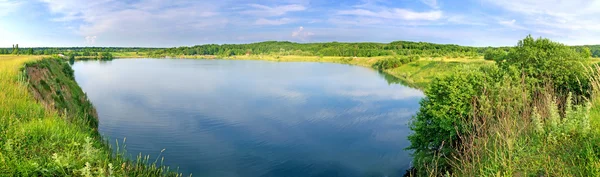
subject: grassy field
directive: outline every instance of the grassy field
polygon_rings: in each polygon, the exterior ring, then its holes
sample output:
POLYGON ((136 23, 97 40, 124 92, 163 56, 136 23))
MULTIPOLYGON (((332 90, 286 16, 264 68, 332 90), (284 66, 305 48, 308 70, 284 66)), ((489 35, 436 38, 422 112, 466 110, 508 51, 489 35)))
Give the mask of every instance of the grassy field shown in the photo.
MULTIPOLYGON (((125 151, 118 152, 116 156, 112 154, 111 150, 98 134, 96 130, 85 121, 77 121, 85 119, 68 119, 65 114, 60 114, 60 110, 53 109, 38 102, 31 93, 25 75, 22 71, 23 66, 27 63, 41 62, 42 56, 20 56, 0 55, 0 105, 0 174, 8 176, 161 176, 165 175, 178 176, 173 173, 167 173, 168 168, 144 164, 159 163, 161 161, 150 160, 149 156, 139 156, 131 162, 124 157, 125 151)), ((54 82, 68 82, 65 76, 52 76, 52 81, 46 81, 50 84, 54 82)))

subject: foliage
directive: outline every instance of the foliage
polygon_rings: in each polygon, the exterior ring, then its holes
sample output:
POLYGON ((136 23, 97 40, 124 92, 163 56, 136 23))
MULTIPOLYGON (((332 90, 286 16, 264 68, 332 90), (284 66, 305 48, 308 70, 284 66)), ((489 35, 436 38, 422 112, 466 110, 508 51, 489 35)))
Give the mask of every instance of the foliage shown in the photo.
POLYGON ((13 54, 42 55, 52 55, 63 54, 66 56, 70 55, 79 56, 96 56, 100 53, 105 52, 113 53, 134 52, 140 52, 145 53, 156 50, 160 50, 163 48, 145 48, 133 47, 129 48, 119 47, 47 47, 25 48, 19 48, 24 50, 18 50, 18 45, 16 45, 12 48, 0 48, 0 54, 13 54))
POLYGON ((407 138, 411 141, 411 145, 408 149, 414 150, 414 163, 418 168, 421 166, 427 166, 433 163, 437 163, 442 168, 449 164, 443 160, 439 162, 435 162, 437 157, 451 157, 455 151, 454 149, 460 144, 459 140, 459 136, 469 130, 468 122, 471 120, 471 116, 473 109, 472 105, 475 97, 481 93, 483 87, 482 84, 486 77, 482 72, 472 71, 456 73, 443 78, 434 78, 425 92, 426 97, 421 102, 421 107, 418 113, 414 118, 410 125, 411 130, 415 132, 407 138))
POLYGON ((485 51, 484 58, 486 60, 499 61, 503 60, 506 56, 507 54, 508 53, 504 51, 499 49, 489 49, 485 51))
POLYGON ((384 70, 389 69, 396 68, 408 63, 413 62, 418 60, 420 58, 417 56, 399 56, 401 57, 397 57, 380 60, 373 64, 372 67, 379 70, 384 70))
POLYGON ((19 47, 17 43, 15 46, 14 44, 11 52, 11 54, 16 55, 20 54, 19 53, 19 47))
POLYGON ((498 62, 498 65, 505 70, 511 66, 521 69, 527 78, 532 78, 531 83, 540 87, 548 81, 552 82, 556 87, 557 91, 564 93, 572 92, 577 95, 584 95, 589 86, 587 79, 586 69, 584 63, 585 61, 581 54, 569 47, 543 38, 535 39, 530 36, 528 36, 519 42, 504 59, 498 62))
MULTIPOLYGON (((509 154, 517 153, 539 157, 528 151, 522 152, 512 147, 528 146, 533 135, 546 137, 535 141, 537 146, 557 147, 564 143, 577 143, 583 145, 597 140, 594 139, 577 139, 582 141, 569 141, 569 137, 587 137, 590 128, 589 113, 591 107, 585 103, 590 94, 589 74, 583 63, 584 56, 573 48, 545 39, 534 39, 529 36, 521 41, 503 57, 498 57, 492 49, 488 50, 486 57, 496 60, 498 67, 484 67, 477 71, 455 73, 446 77, 434 79, 425 92, 427 98, 422 100, 420 109, 410 126, 414 133, 408 137, 412 145, 408 148, 414 151, 414 163, 416 168, 424 174, 445 174, 453 172, 467 176, 483 176, 496 175, 521 176, 511 172, 519 172, 512 163, 524 165, 509 154), (573 100, 581 105, 573 104, 573 100), (498 148, 492 151, 488 148, 498 148), (479 166, 478 162, 486 165, 479 166)), ((563 176, 572 172, 556 173, 542 170, 544 176, 563 176)), ((538 173, 539 168, 531 171, 525 167, 525 176, 538 173)), ((569 157, 583 164, 584 159, 569 157)), ((565 153, 560 151, 543 151, 549 153, 565 153)), ((517 158, 532 160, 525 156, 517 158)))
POLYGON ((585 58, 594 57, 600 57, 600 45, 586 45, 582 46, 573 46, 573 48, 582 54, 585 58))
POLYGON ((246 44, 225 44, 221 45, 213 44, 201 45, 190 47, 180 47, 151 51, 150 56, 194 55, 238 56, 249 54, 249 50, 254 55, 280 55, 285 56, 289 55, 308 56, 331 56, 354 57, 369 57, 399 55, 419 55, 423 56, 442 55, 448 55, 451 53, 457 57, 471 56, 482 54, 485 48, 469 47, 454 45, 437 44, 421 42, 399 41, 386 44, 382 43, 341 43, 337 42, 321 43, 301 43, 270 41, 265 42, 246 44))
POLYGON ((600 137, 597 131, 599 127, 593 127, 590 111, 593 107, 590 101, 585 101, 580 104, 575 104, 576 99, 570 96, 565 99, 558 99, 552 91, 552 85, 546 93, 524 98, 519 95, 530 93, 522 88, 529 87, 523 83, 512 81, 500 83, 503 87, 485 97, 478 98, 480 112, 476 115, 473 123, 475 127, 474 132, 465 138, 460 155, 454 157, 455 161, 453 167, 454 172, 452 176, 600 176, 600 154, 597 150, 600 137))

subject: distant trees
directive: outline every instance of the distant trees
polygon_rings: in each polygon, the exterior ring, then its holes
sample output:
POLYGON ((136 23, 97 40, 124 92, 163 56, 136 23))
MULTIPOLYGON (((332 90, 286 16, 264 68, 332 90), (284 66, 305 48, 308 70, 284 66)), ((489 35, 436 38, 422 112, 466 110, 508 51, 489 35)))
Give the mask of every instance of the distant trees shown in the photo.
POLYGON ((146 53, 158 50, 162 50, 162 48, 141 48, 135 47, 131 48, 111 47, 67 47, 63 48, 43 47, 24 48, 19 48, 18 44, 14 44, 11 48, 0 48, 0 54, 19 54, 42 55, 46 55, 63 54, 67 55, 73 52, 77 56, 97 56, 99 52, 107 52, 111 53, 116 52, 142 52, 146 53))
POLYGON ((590 49, 591 48, 585 47, 583 47, 580 52, 582 56, 582 57, 587 59, 592 57, 592 53, 590 49))
POLYGON ((97 58, 101 60, 109 60, 113 59, 113 57, 111 53, 107 52, 100 52, 102 53, 98 53, 98 57, 97 58))
POLYGON ((491 60, 496 61, 503 60, 505 56, 506 58, 507 53, 506 51, 499 49, 487 49, 484 54, 484 59, 487 60, 491 60))
POLYGON ((371 66, 374 68, 380 70, 384 70, 389 69, 396 68, 408 63, 415 61, 416 61, 420 58, 417 56, 399 56, 401 57, 397 57, 379 60, 371 66))
POLYGON ((591 57, 600 57, 600 45, 585 45, 583 46, 573 46, 571 47, 575 49, 579 52, 582 53, 583 56, 587 56, 589 49, 589 53, 591 57))
POLYGON ((456 57, 476 56, 484 54, 484 48, 460 46, 456 45, 441 44, 437 44, 421 42, 399 41, 386 44, 382 43, 341 43, 337 42, 321 43, 300 43, 273 41, 246 44, 225 44, 221 45, 213 44, 201 45, 190 47, 178 47, 152 51, 149 55, 156 56, 181 55, 207 55, 230 56, 235 55, 258 54, 276 55, 283 56, 288 55, 311 56, 330 56, 353 57, 370 57, 399 55, 422 56, 446 56, 451 54, 456 57))
MULTIPOLYGON (((438 57, 451 57, 455 58, 466 57, 474 58, 479 56, 483 56, 489 60, 493 60, 501 58, 502 52, 506 53, 513 47, 476 47, 462 46, 451 44, 437 44, 424 42, 396 41, 389 43, 342 43, 338 42, 318 43, 296 43, 284 41, 268 41, 259 43, 243 44, 210 44, 187 47, 163 48, 142 48, 134 47, 130 48, 112 47, 76 47, 56 48, 48 47, 28 48, 22 51, 16 43, 12 48, 0 48, 0 54, 15 54, 46 55, 74 53, 79 56, 97 56, 97 53, 104 52, 130 52, 145 53, 149 56, 199 55, 212 55, 223 56, 246 55, 273 55, 284 56, 288 55, 307 56, 327 56, 350 57, 365 57, 394 56, 398 55, 403 56, 438 57)), ((571 46, 585 56, 600 57, 600 45, 588 45, 584 46, 571 46)))
POLYGON ((19 53, 19 48, 18 44, 14 45, 13 44, 12 53, 14 55, 18 55, 19 53))

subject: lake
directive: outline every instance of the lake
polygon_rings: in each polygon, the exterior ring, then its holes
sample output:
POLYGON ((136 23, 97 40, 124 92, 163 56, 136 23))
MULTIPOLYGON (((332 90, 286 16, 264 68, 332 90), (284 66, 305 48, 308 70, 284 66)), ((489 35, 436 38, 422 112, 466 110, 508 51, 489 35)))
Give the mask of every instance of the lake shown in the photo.
POLYGON ((196 176, 218 177, 315 176, 402 176, 409 167, 411 161, 410 152, 403 150, 410 144, 406 137, 411 133, 408 123, 419 107, 419 102, 424 96, 422 91, 387 81, 386 75, 365 67, 326 63, 279 62, 257 61, 159 59, 119 59, 110 61, 78 61, 73 64, 77 81, 97 109, 100 121, 99 132, 115 146, 115 140, 121 141, 126 137, 127 152, 133 157, 140 153, 151 156, 152 162, 160 153, 164 158, 164 164, 173 167, 179 167, 179 172, 196 176))

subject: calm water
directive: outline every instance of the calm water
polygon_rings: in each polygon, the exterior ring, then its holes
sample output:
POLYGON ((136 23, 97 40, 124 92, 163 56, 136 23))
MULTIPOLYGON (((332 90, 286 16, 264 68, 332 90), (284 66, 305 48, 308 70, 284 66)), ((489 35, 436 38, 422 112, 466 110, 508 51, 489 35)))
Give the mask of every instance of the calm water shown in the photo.
POLYGON ((174 167, 180 167, 180 172, 201 176, 217 177, 256 176, 401 176, 410 165, 410 153, 402 150, 410 144, 405 137, 411 132, 406 125, 418 109, 418 102, 423 96, 422 92, 397 84, 389 84, 383 75, 367 68, 339 64, 317 63, 283 63, 259 61, 127 59, 104 62, 95 61, 77 62, 73 65, 77 80, 97 109, 100 119, 99 131, 113 142, 117 139, 121 140, 125 137, 128 152, 133 155, 140 153, 151 155, 153 160, 164 149, 165 164, 174 167))

